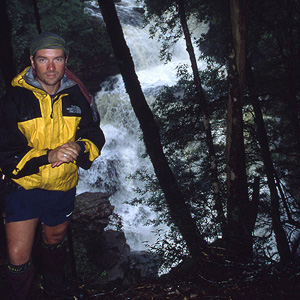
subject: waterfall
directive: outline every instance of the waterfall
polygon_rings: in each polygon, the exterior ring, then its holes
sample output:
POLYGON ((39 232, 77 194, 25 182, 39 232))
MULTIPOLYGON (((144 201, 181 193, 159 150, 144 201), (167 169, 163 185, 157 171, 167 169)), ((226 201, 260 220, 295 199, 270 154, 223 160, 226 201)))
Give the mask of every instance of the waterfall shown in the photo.
MULTIPOLYGON (((125 203, 136 197, 134 189, 144 183, 128 178, 129 175, 134 174, 136 170, 142 167, 147 168, 148 172, 153 172, 152 166, 149 160, 141 157, 146 150, 141 139, 141 132, 138 122, 131 106, 129 98, 125 90, 121 76, 117 75, 102 84, 99 91, 95 97, 97 105, 101 118, 101 126, 106 138, 106 143, 100 156, 88 171, 80 170, 80 177, 78 187, 78 194, 87 191, 111 192, 110 202, 115 206, 115 212, 122 217, 123 229, 130 247, 134 250, 145 250, 145 243, 154 243, 156 238, 152 227, 144 225, 146 221, 157 216, 147 207, 141 206, 134 207, 125 203)), ((160 43, 155 39, 150 39, 148 29, 141 26, 142 16, 134 0, 123 0, 115 5, 122 25, 125 38, 133 58, 137 74, 148 103, 150 103, 159 89, 164 86, 171 86, 177 83, 176 66, 180 63, 189 64, 185 43, 183 39, 173 46, 173 61, 166 64, 159 60, 160 43)), ((97 1, 89 1, 89 11, 101 18, 97 5, 97 1)))

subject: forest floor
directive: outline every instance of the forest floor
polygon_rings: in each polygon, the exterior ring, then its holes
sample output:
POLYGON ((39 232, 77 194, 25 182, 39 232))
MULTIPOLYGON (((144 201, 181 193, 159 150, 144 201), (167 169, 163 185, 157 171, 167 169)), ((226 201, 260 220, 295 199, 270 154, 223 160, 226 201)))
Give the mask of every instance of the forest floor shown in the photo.
MULTIPOLYGON (((95 300, 124 300, 177 299, 185 300, 192 299, 204 299, 209 300, 213 299, 244 300, 296 300, 300 299, 300 267, 292 263, 288 266, 272 265, 236 264, 229 262, 220 264, 211 262, 201 263, 196 263, 190 260, 188 260, 168 273, 155 280, 144 282, 137 282, 125 289, 116 287, 104 290, 93 286, 83 285, 90 295, 88 299, 95 300)), ((0 261, 0 300, 6 300, 3 282, 4 265, 0 261)), ((44 300, 43 293, 38 279, 36 282, 35 288, 36 292, 36 300, 44 300)), ((59 297, 54 300, 61 300, 59 297)))
POLYGON ((124 291, 113 290, 97 296, 96 292, 91 299, 103 299, 107 300, 116 299, 125 300, 134 299, 139 300, 162 299, 179 299, 183 300, 194 299, 204 299, 209 300, 213 299, 244 300, 300 300, 300 269, 292 265, 283 267, 279 266, 264 266, 228 263, 227 265, 209 262, 205 264, 198 264, 188 260, 179 267, 173 270, 168 274, 161 277, 157 280, 150 282, 146 282, 137 284, 124 291))

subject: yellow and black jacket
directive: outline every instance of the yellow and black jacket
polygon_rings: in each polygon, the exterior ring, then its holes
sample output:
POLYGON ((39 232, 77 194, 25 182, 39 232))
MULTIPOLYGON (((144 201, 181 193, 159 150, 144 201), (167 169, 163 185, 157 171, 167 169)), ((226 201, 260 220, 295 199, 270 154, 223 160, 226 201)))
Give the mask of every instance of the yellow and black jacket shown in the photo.
POLYGON ((103 133, 99 126, 99 116, 92 108, 81 92, 79 86, 68 78, 64 77, 61 82, 61 86, 58 92, 52 96, 43 90, 40 84, 34 80, 31 68, 27 68, 12 81, 13 88, 9 90, 1 100, 0 105, 0 168, 4 174, 26 189, 41 188, 41 189, 66 191, 77 185, 78 179, 78 166, 88 170, 92 163, 99 155, 105 141, 103 133), (80 141, 82 147, 84 144, 84 153, 79 156, 76 162, 70 163, 64 163, 57 167, 52 168, 48 161, 47 152, 69 141, 80 141))

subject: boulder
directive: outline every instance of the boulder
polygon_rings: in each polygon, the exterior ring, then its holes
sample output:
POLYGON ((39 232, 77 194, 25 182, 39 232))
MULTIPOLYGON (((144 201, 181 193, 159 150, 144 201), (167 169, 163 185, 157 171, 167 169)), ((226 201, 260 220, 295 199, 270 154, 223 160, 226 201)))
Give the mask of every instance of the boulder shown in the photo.
POLYGON ((158 278, 159 269, 161 265, 161 258, 157 254, 146 251, 131 251, 130 256, 130 268, 131 280, 134 282, 158 278))
POLYGON ((116 285, 116 284, 123 287, 127 287, 129 283, 129 266, 130 248, 126 241, 124 233, 120 231, 110 230, 105 230, 101 235, 91 246, 90 244, 89 256, 93 262, 97 265, 102 275, 102 280, 101 285, 106 287, 110 287, 116 285))
POLYGON ((109 198, 110 194, 98 192, 94 193, 86 192, 77 196, 75 202, 75 207, 74 212, 72 218, 73 223, 81 224, 84 230, 102 232, 104 228, 109 224, 109 218, 112 214, 115 207, 110 204, 109 198))
POLYGON ((77 270, 78 276, 87 281, 92 282, 96 285, 106 289, 112 288, 116 286, 127 288, 131 283, 143 280, 157 277, 160 264, 158 256, 154 254, 144 251, 130 251, 130 247, 127 243, 125 235, 120 229, 122 226, 117 222, 121 222, 117 215, 113 213, 114 207, 110 203, 109 198, 110 194, 97 192, 95 193, 86 192, 76 197, 75 208, 71 223, 73 242, 73 246, 75 253, 77 270), (109 220, 115 218, 114 224, 109 220), (105 228, 109 225, 109 229, 105 228))

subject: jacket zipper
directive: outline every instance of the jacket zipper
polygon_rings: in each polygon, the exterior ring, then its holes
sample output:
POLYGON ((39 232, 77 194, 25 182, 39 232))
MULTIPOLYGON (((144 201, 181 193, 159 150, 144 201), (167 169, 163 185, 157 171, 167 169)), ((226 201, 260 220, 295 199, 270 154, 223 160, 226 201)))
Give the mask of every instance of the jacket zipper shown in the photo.
POLYGON ((51 100, 51 111, 50 118, 53 119, 53 110, 54 102, 57 100, 58 96, 59 95, 51 96, 50 94, 51 100))

